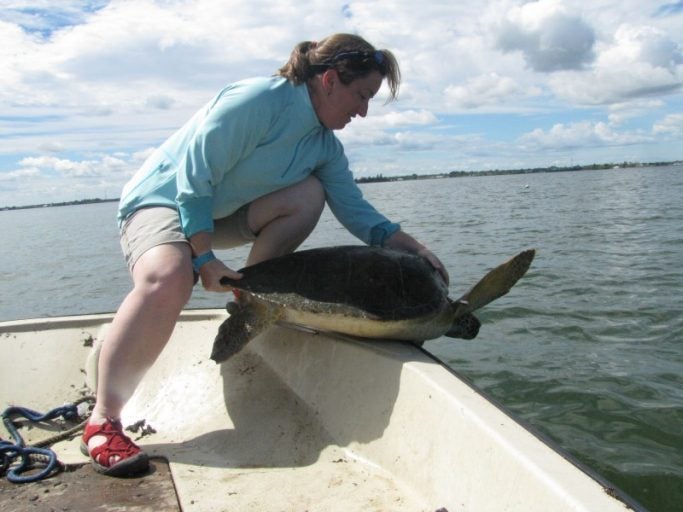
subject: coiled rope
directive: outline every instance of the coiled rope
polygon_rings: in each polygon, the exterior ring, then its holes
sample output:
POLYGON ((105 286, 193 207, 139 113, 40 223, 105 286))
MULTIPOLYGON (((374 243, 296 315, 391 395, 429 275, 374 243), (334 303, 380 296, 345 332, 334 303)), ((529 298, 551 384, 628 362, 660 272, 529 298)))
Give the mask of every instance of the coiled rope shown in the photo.
POLYGON ((15 442, 0 439, 0 476, 5 474, 9 482, 16 483, 26 483, 35 482, 48 477, 62 469, 62 465, 54 452, 48 446, 62 440, 69 438, 84 428, 87 419, 82 421, 76 426, 36 443, 31 446, 27 446, 12 418, 20 416, 34 423, 49 421, 60 417, 67 421, 74 421, 80 419, 78 408, 80 404, 88 402, 93 403, 94 399, 91 395, 82 398, 71 404, 67 404, 53 409, 44 414, 35 411, 24 407, 10 406, 3 412, 2 417, 5 427, 15 442), (23 474, 38 467, 43 467, 38 471, 27 475, 23 474))

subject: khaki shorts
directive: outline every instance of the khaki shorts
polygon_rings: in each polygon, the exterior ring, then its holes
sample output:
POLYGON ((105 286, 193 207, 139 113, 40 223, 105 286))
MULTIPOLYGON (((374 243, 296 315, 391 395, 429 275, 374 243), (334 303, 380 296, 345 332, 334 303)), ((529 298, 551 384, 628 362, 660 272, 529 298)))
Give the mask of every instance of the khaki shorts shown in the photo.
MULTIPOLYGON (((159 245, 171 243, 189 243, 182 230, 177 210, 167 207, 150 207, 139 209, 126 219, 121 229, 120 240, 122 250, 130 272, 140 256, 150 249, 159 245)), ((213 246, 217 249, 226 249, 246 244, 255 240, 256 236, 248 227, 247 217, 248 205, 245 205, 230 216, 220 219, 214 220, 213 246)))

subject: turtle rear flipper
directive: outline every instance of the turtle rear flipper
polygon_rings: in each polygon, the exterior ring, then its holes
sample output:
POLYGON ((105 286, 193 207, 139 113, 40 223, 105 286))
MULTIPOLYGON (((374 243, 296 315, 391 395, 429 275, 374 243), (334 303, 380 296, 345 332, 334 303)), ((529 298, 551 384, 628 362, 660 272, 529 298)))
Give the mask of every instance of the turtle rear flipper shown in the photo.
POLYGON ((456 314, 456 318, 470 313, 484 306, 508 293, 515 284, 528 270, 535 255, 535 249, 528 249, 518 254, 509 260, 495 268, 489 272, 463 296, 455 302, 457 305, 456 314))
POLYGON ((246 344, 273 324, 277 317, 273 312, 268 312, 250 301, 230 302, 227 307, 230 316, 221 324, 214 341, 210 358, 217 363, 222 363, 242 350, 246 344))

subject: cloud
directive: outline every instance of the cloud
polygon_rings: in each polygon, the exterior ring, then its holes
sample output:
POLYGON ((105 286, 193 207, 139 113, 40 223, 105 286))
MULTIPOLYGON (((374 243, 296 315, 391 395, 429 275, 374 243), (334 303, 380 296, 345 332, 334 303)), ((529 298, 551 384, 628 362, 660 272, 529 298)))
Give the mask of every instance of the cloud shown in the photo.
POLYGON ((97 160, 91 160, 75 161, 48 156, 34 157, 29 157, 22 159, 19 163, 23 168, 48 174, 55 172, 66 177, 93 177, 108 176, 114 173, 124 172, 129 169, 129 164, 119 158, 106 155, 97 160))
MULTIPOLYGON (((43 105, 96 110, 101 104, 118 109, 144 104, 153 109, 159 108, 159 101, 145 102, 145 98, 166 98, 165 105, 195 103, 206 99, 224 84, 242 77, 246 67, 253 74, 271 74, 296 42, 291 32, 297 11, 288 12, 291 2, 277 3, 258 1, 246 2, 205 0, 199 5, 190 1, 164 2, 137 0, 110 2, 100 8, 85 9, 76 20, 64 21, 43 16, 45 10, 36 8, 42 23, 51 24, 44 37, 26 29, 26 23, 15 13, 11 20, 0 24, 0 99, 11 105, 43 105)), ((68 2, 73 9, 80 3, 82 8, 92 2, 68 2)))
POLYGON ((629 120, 636 119, 646 116, 650 113, 661 109, 665 106, 665 102, 659 99, 642 99, 638 100, 634 100, 622 103, 615 103, 608 106, 608 116, 609 124, 614 127, 620 126, 629 120))
POLYGON ((62 143, 58 142, 51 141, 47 141, 41 144, 37 147, 41 151, 51 153, 59 153, 65 151, 65 147, 62 143))
POLYGON ((38 177, 41 173, 39 169, 35 168, 27 168, 23 169, 19 169, 12 171, 0 173, 0 182, 20 182, 25 179, 30 178, 38 177))
POLYGON ((157 109, 163 110, 167 110, 171 108, 176 101, 175 99, 169 96, 161 94, 154 95, 148 96, 145 102, 146 105, 157 109))
POLYGON ((107 154, 92 155, 86 159, 78 159, 60 158, 48 155, 24 158, 19 161, 17 167, 8 171, 0 171, 0 196, 2 206, 20 205, 67 201, 76 199, 100 197, 118 197, 123 186, 130 178, 147 152, 140 152, 134 155, 122 154, 113 155, 107 154))
POLYGON ((550 83, 553 89, 559 96, 578 104, 606 104, 622 102, 650 96, 658 96, 679 92, 683 84, 683 54, 680 45, 659 29, 648 26, 622 25, 616 31, 612 41, 602 47, 592 69, 583 73, 562 73, 552 77, 550 83))
POLYGON ((425 110, 407 110, 376 114, 355 121, 342 131, 336 133, 349 151, 355 147, 366 147, 370 145, 383 146, 394 145, 400 145, 398 133, 410 127, 423 126, 430 126, 438 124, 438 119, 433 112, 425 110))
POLYGON ((10 23, 22 29, 25 33, 33 35, 43 39, 50 37, 55 30, 83 23, 89 13, 94 12, 108 4, 108 0, 61 0, 57 2, 49 0, 25 0, 19 1, 0 1, 0 20, 10 23))
POLYGON ((625 24, 619 27, 614 36, 615 41, 613 46, 604 52, 601 57, 602 63, 615 65, 620 62, 625 63, 645 63, 655 68, 665 69, 674 73, 680 64, 683 64, 683 53, 680 45, 659 29, 649 26, 637 26, 625 24))
POLYGON ((519 137, 519 146, 527 150, 550 149, 556 150, 579 149, 589 147, 616 146, 625 146, 645 142, 651 139, 648 135, 636 133, 620 133, 615 131, 607 123, 582 121, 582 122, 566 124, 560 123, 556 124, 549 130, 536 129, 519 137))
POLYGON ((422 109, 423 110, 411 110, 395 111, 384 114, 379 114, 370 117, 358 124, 372 129, 393 128, 420 125, 431 125, 438 122, 436 115, 430 111, 422 109))
POLYGON ((595 42, 595 33, 591 26, 577 16, 570 14, 559 0, 541 0, 537 2, 530 2, 510 10, 502 21, 497 36, 497 47, 505 52, 521 52, 528 66, 539 72, 550 72, 564 70, 582 69, 594 59, 593 46, 595 42))
POLYGON ((524 87, 511 77, 503 77, 493 72, 472 78, 462 85, 450 85, 445 89, 444 94, 447 103, 458 108, 469 109, 474 109, 484 106, 495 106, 500 104, 517 102, 529 96, 536 96, 542 93, 539 87, 524 87))
POLYGON ((659 122, 654 124, 652 133, 668 135, 679 137, 683 137, 683 113, 669 114, 659 122))

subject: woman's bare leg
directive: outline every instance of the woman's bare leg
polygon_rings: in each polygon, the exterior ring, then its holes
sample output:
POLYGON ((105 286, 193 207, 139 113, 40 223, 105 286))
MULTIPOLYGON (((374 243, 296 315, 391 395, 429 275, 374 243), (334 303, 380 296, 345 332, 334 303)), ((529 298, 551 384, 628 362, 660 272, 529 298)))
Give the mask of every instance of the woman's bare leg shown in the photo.
POLYGON ((308 237, 315 227, 319 219, 325 204, 325 195, 322 185, 318 179, 312 176, 297 184, 274 192, 257 199, 250 204, 247 218, 250 229, 257 234, 247 261, 248 266, 265 260, 292 252, 308 237))
MULTIPOLYGON (((179 315, 190 296, 193 285, 193 275, 191 269, 191 252, 189 244, 173 243, 155 247, 144 253, 135 264, 133 271, 134 288, 124 300, 116 314, 109 329, 99 357, 98 372, 97 401, 90 419, 91 424, 103 423, 107 417, 119 419, 123 407, 130 398, 146 372, 158 357, 169 339, 179 315)), ((89 443, 90 450, 105 441, 104 436, 93 436, 89 443)))
MULTIPOLYGON (((173 243, 155 247, 144 253, 135 264, 133 271, 134 288, 123 301, 112 322, 99 358, 97 401, 90 420, 92 424, 103 423, 107 417, 118 419, 124 406, 131 397, 145 374, 163 350, 171 335, 180 312, 189 299, 194 284, 191 269, 191 250, 189 244, 173 243)), ((291 252, 297 248, 313 230, 321 215, 325 199, 322 186, 316 178, 310 177, 296 185, 271 193, 252 202, 248 211, 248 223, 253 232, 258 234, 246 263, 251 264, 291 252)), ((105 437, 95 435, 88 442, 90 450, 105 441, 105 437)))

